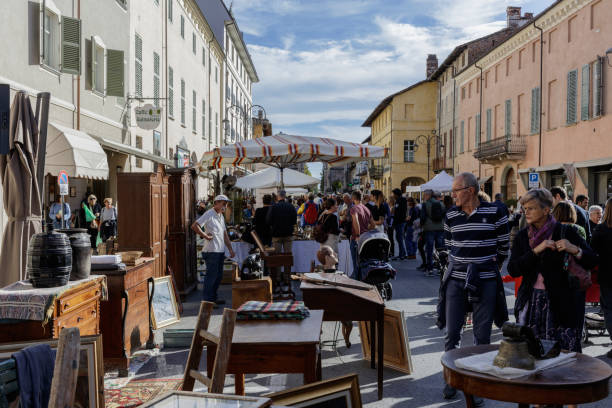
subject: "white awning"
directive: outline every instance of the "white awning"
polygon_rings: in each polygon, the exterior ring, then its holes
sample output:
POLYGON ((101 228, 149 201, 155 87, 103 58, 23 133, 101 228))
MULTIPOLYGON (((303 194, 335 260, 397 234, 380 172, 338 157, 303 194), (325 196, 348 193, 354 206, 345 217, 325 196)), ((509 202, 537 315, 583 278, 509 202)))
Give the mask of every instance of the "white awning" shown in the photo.
POLYGON ((45 174, 58 175, 60 170, 65 170, 70 177, 76 177, 94 179, 108 179, 109 172, 106 154, 98 142, 86 133, 53 123, 49 123, 46 147, 45 166, 45 174))
POLYGON ((603 166, 607 165, 612 164, 612 157, 608 157, 608 158, 595 159, 579 162, 574 163, 574 166, 577 168, 594 167, 599 166, 603 166))
POLYGON ((132 155, 141 158, 162 164, 171 167, 175 167, 174 162, 163 157, 155 155, 138 148, 118 142, 103 138, 95 136, 93 136, 104 148, 121 153, 132 155))

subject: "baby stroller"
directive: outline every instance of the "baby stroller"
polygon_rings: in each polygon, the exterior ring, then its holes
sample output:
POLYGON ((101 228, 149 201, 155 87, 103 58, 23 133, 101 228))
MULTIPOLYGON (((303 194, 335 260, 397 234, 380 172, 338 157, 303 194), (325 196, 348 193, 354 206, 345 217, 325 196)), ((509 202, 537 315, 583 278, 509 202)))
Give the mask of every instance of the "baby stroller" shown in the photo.
POLYGON ((358 263, 363 281, 366 283, 376 286, 383 300, 390 300, 392 297, 392 286, 389 280, 395 278, 396 270, 388 263, 390 243, 385 233, 375 230, 371 230, 361 235, 358 244, 358 263))

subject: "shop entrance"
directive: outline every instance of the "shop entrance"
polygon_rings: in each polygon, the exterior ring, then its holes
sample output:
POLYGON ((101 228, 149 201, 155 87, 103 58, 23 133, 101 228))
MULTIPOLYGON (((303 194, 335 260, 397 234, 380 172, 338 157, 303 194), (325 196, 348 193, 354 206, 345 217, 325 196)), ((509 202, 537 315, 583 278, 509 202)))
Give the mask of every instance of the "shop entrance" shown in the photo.
POLYGON ((513 168, 509 167, 507 171, 501 187, 501 191, 504 200, 517 199, 517 185, 516 174, 513 168))

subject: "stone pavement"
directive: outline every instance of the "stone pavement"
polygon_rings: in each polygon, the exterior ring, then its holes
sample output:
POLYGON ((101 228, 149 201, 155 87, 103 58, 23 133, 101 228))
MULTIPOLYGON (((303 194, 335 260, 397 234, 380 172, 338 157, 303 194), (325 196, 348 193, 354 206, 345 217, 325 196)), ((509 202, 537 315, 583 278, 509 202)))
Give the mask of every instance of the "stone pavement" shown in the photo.
MULTIPOLYGON (((417 261, 392 262, 398 271, 397 278, 393 282, 393 299, 387 302, 387 307, 401 310, 405 313, 414 373, 409 375, 390 369, 384 370, 384 400, 376 401, 376 371, 369 368, 369 364, 362 357, 358 326, 354 327, 351 337, 352 346, 347 350, 342 339, 335 351, 329 346, 323 346, 323 378, 326 379, 345 374, 358 373, 364 407, 368 408, 389 407, 460 407, 465 406, 461 392, 454 400, 444 400, 441 393, 443 385, 440 360, 443 353, 443 332, 435 328, 435 314, 439 277, 426 277, 416 270, 417 261)), ((139 370, 136 378, 181 377, 187 356, 188 349, 163 349, 159 355, 154 357, 139 370)), ((303 380, 300 375, 246 375, 246 395, 259 395, 301 385, 303 380)), ((167 328, 193 328, 201 292, 193 292, 184 306, 184 311, 181 321, 167 328)), ((608 362, 612 362, 604 356, 610 346, 609 337, 591 337, 592 344, 584 345, 584 352, 608 362)), ((324 322, 322 340, 333 340, 335 326, 334 322, 324 322)), ((513 283, 507 286, 507 302, 511 309, 514 303, 513 283)), ((583 407, 612 407, 612 396, 605 400, 583 407)), ((487 400, 486 407, 508 407, 517 405, 487 400)), ((230 286, 221 286, 220 296, 230 302, 230 286)), ((233 393, 233 375, 226 378, 226 393, 233 393)), ((463 344, 472 344, 471 330, 467 329, 463 337, 463 344)), ((211 325, 219 325, 221 309, 217 309, 211 325)), ((501 338, 500 330, 495 329, 491 342, 498 342, 501 338)), ((162 343, 163 329, 156 331, 156 342, 162 343)))

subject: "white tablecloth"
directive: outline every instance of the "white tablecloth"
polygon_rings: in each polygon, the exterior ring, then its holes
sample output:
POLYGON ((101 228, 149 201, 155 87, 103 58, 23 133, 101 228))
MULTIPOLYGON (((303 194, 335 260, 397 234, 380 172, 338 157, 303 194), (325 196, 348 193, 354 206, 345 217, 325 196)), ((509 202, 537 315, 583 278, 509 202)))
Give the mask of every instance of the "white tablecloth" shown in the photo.
MULTIPOLYGON (((293 263, 292 272, 299 272, 301 273, 310 272, 311 262, 313 259, 316 264, 320 264, 316 258, 316 253, 320 247, 319 243, 313 240, 297 240, 293 242, 292 250, 293 254, 293 263)), ((338 270, 344 272, 349 276, 352 276, 353 268, 349 244, 349 240, 343 240, 339 242, 338 248, 339 252, 338 257, 339 263, 338 270)), ((242 241, 233 241, 232 246, 236 255, 236 260, 241 267, 244 260, 248 255, 252 245, 242 241)), ((226 250, 226 257, 229 257, 229 253, 226 250)))

